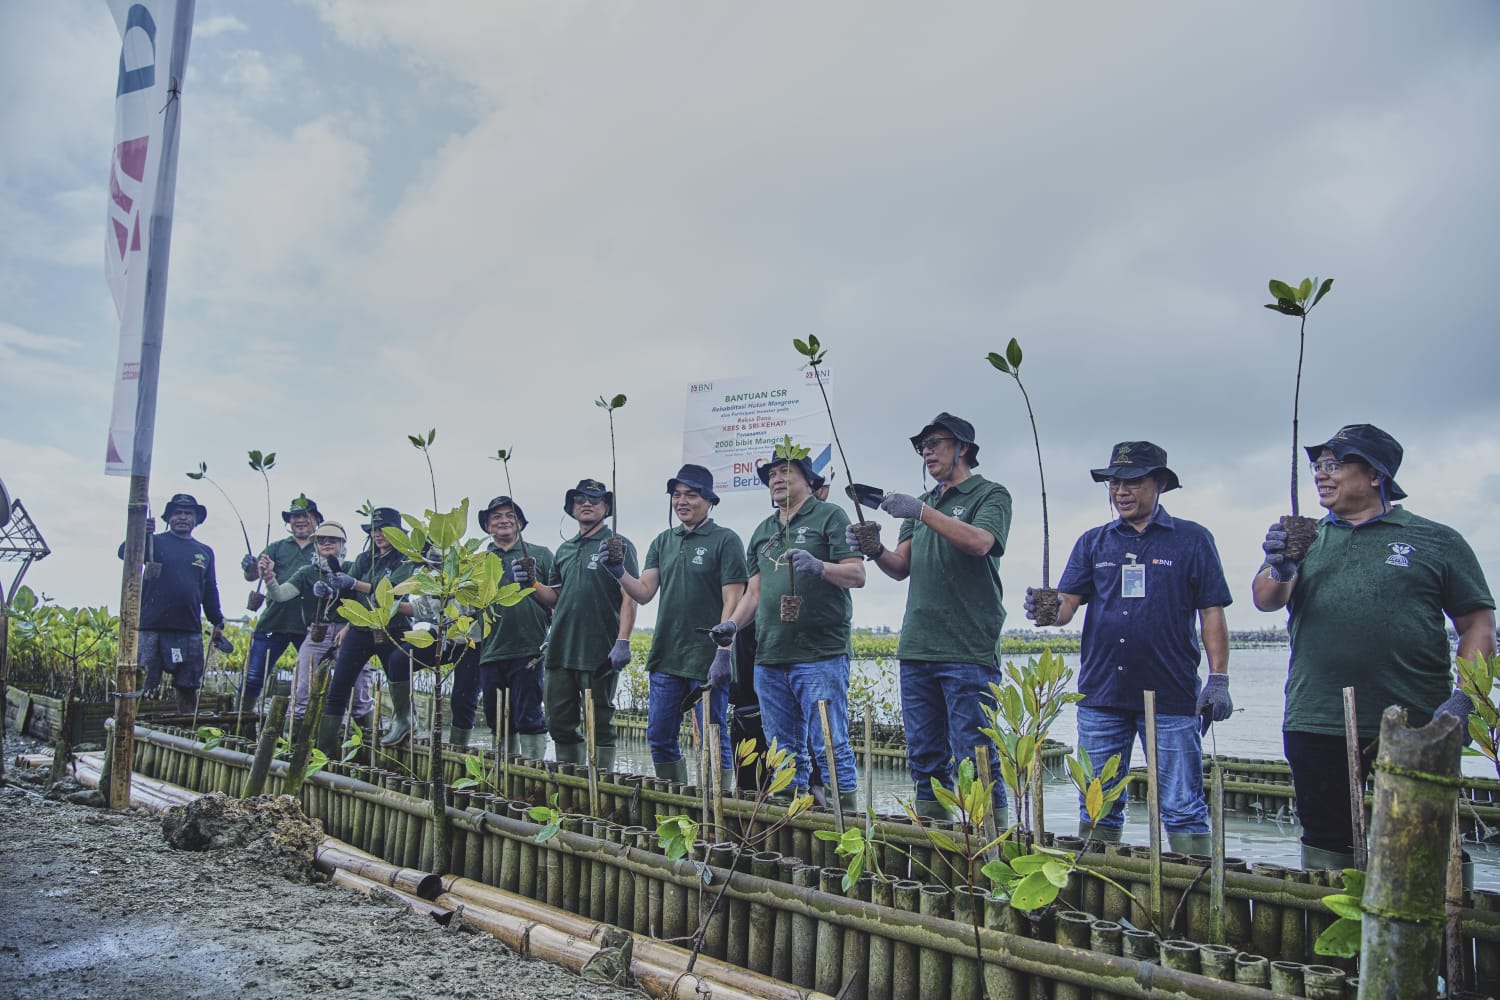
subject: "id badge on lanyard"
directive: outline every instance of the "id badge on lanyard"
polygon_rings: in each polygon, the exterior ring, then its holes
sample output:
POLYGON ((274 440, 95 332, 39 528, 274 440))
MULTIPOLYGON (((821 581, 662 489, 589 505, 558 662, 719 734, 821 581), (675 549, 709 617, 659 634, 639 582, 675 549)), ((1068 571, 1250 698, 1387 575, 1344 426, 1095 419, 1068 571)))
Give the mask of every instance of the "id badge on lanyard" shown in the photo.
POLYGON ((1146 594, 1146 580, 1145 565, 1136 562, 1137 556, 1133 553, 1126 553, 1127 562, 1121 565, 1121 598, 1144 598, 1146 594))

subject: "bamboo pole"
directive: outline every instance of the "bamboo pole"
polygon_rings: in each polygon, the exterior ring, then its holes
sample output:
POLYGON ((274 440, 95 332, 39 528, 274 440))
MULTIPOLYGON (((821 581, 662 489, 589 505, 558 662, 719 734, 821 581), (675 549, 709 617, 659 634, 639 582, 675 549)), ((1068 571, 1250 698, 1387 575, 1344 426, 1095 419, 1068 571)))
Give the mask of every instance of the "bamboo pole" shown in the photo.
POLYGON ((591 686, 585 686, 584 691, 585 725, 587 768, 588 779, 587 783, 589 807, 592 814, 598 815, 598 776, 595 713, 591 686))
POLYGON ((1211 823, 1213 841, 1210 877, 1209 923, 1210 939, 1213 944, 1222 945, 1226 940, 1226 907, 1225 886, 1226 856, 1224 822, 1224 798, 1223 771, 1216 754, 1212 762, 1211 823))
POLYGON ((142 590, 142 572, 147 534, 146 523, 149 516, 149 465, 146 472, 130 476, 127 504, 127 523, 122 563, 122 581, 114 704, 116 725, 113 730, 110 781, 104 797, 110 810, 123 810, 129 806, 133 771, 138 654, 137 647, 142 590))
POLYGON ((254 760, 244 787, 242 797, 249 798, 263 793, 271 762, 275 753, 279 736, 285 723, 289 698, 284 695, 276 695, 271 700, 270 715, 261 728, 254 760))
POLYGON ((824 738, 826 782, 829 803, 833 811, 837 830, 841 835, 845 830, 845 821, 835 763, 835 756, 831 729, 826 700, 820 699, 817 703, 822 733, 824 738))
POLYGON ((1150 861, 1150 895, 1149 906, 1155 926, 1164 927, 1164 909, 1161 858, 1161 817, 1155 697, 1155 691, 1144 691, 1143 695, 1145 719, 1145 753, 1147 760, 1147 782, 1150 861))
POLYGON ((1364 786, 1361 766, 1355 694, 1353 686, 1345 686, 1342 691, 1345 743, 1355 867, 1363 871, 1368 868, 1369 857, 1365 823, 1364 786))

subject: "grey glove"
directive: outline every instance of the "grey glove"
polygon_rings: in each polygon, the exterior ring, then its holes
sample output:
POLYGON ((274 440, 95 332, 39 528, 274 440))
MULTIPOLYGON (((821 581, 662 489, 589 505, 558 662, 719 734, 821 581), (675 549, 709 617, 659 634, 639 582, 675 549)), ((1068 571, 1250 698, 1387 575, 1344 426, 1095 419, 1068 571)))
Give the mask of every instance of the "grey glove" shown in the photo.
POLYGON ((915 519, 921 516, 924 505, 922 501, 910 495, 892 492, 888 494, 880 504, 880 508, 892 516, 899 519, 915 519))
POLYGON ((1455 690, 1446 701, 1441 704, 1434 712, 1434 718, 1439 715, 1450 715, 1458 719, 1467 726, 1468 717, 1474 712, 1474 705, 1472 701, 1464 692, 1455 690))
POLYGON ((608 654, 606 664, 596 672, 596 680, 600 682, 606 681, 629 663, 631 659, 631 653, 628 639, 617 639, 608 654))
POLYGON ((800 548, 792 548, 789 553, 788 558, 795 572, 822 578, 826 564, 810 552, 800 548))
POLYGON ((1283 554, 1288 536, 1278 522, 1269 527, 1262 546, 1272 579, 1283 583, 1291 581, 1299 571, 1299 563, 1286 558, 1283 554))
POLYGON ((241 560, 241 568, 244 573, 249 574, 256 569, 258 561, 256 557, 247 553, 241 560))
POLYGON ((534 581, 531 574, 526 571, 518 558, 507 568, 506 575, 508 580, 524 588, 533 585, 534 581))
POLYGON ((1024 617, 1029 620, 1035 620, 1035 607, 1034 588, 1028 587, 1026 590, 1023 602, 1024 617))
POLYGON ((353 590, 357 581, 353 576, 340 572, 330 574, 328 580, 328 585, 336 591, 353 590))
POLYGON ((722 648, 716 651, 709 670, 709 683, 716 688, 723 688, 729 685, 732 675, 732 664, 730 650, 726 648, 722 648))
POLYGON ((610 563, 607 558, 606 551, 609 539, 599 541, 598 550, 598 563, 604 567, 617 582, 622 579, 625 572, 623 562, 617 565, 610 563))
POLYGON ((733 644, 738 627, 733 620, 727 620, 707 630, 709 635, 718 647, 727 648, 733 644))
POLYGON ((315 597, 326 599, 332 597, 336 591, 327 583, 320 579, 314 582, 312 588, 312 592, 315 597))
POLYGON ((1233 710, 1233 704, 1229 691, 1229 679, 1227 674, 1216 674, 1210 673, 1198 696, 1195 709, 1196 714, 1203 716, 1202 731, 1206 732, 1210 722, 1222 722, 1229 718, 1233 710))

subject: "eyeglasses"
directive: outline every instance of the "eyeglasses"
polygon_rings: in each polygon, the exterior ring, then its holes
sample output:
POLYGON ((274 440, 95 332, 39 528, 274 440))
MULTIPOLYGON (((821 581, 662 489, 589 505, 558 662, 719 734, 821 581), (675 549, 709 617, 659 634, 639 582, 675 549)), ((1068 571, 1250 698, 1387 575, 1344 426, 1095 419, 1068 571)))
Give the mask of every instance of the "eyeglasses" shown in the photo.
POLYGON ((575 496, 574 505, 581 505, 596 506, 602 504, 604 498, 594 498, 580 494, 575 496))
POLYGON ((341 544, 344 540, 335 536, 315 536, 315 541, 319 544, 341 544))
POLYGON ((1317 460, 1311 462, 1310 467, 1314 475, 1320 472, 1330 476, 1335 474, 1343 467, 1345 463, 1339 460, 1330 458, 1317 460))
POLYGON ((945 442, 955 442, 956 438, 949 436, 937 436, 935 435, 924 439, 917 443, 914 447, 915 452, 919 455, 928 451, 936 451, 939 445, 945 442))
POLYGON ((1134 479, 1108 478, 1107 486, 1110 491, 1123 489, 1134 492, 1143 488, 1152 478, 1145 476, 1134 479))

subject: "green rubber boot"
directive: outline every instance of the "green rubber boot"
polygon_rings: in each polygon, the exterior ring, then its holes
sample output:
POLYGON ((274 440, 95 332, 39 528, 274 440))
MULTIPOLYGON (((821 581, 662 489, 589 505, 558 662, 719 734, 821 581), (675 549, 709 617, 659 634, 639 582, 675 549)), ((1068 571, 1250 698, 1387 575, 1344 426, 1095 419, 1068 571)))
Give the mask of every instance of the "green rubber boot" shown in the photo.
POLYGON ((342 735, 341 737, 342 722, 341 718, 336 716, 323 715, 319 717, 315 746, 321 750, 329 760, 336 761, 341 759, 342 735))
POLYGON ((585 744, 580 742, 576 743, 570 743, 554 742, 557 763, 585 764, 587 753, 585 744))
POLYGON ((859 813, 859 808, 858 793, 857 789, 853 789, 846 791, 840 791, 838 798, 840 807, 842 812, 847 816, 859 813))
POLYGON ((656 777, 665 779, 678 784, 689 784, 688 767, 685 759, 681 758, 672 762, 654 762, 653 765, 656 777))
POLYGON ((362 716, 356 717, 352 720, 360 728, 362 741, 366 747, 374 743, 377 733, 377 726, 373 711, 362 716))
POLYGON ((1330 851, 1302 844, 1301 849, 1301 858, 1302 868, 1307 871, 1320 870, 1340 870, 1354 867, 1354 856, 1349 853, 1330 851))
POLYGON ((469 747, 470 742, 470 738, 472 730, 468 728, 459 728, 450 724, 447 736, 447 744, 461 748, 469 747))
MULTIPOLYGON (((734 793, 735 773, 735 768, 723 768, 720 773, 719 788, 721 793, 725 795, 731 795, 734 793)), ((1468 867, 1472 870, 1472 864, 1468 867)))
POLYGON ((1186 855, 1212 856, 1213 851, 1211 834, 1172 833, 1168 832, 1168 839, 1169 851, 1186 855))
POLYGON ((602 773, 613 773, 615 769, 616 747, 596 747, 596 769, 602 773))
POLYGON ((1122 828, 1101 826, 1091 827, 1086 824, 1080 824, 1078 835, 1081 839, 1091 839, 1096 842, 1117 843, 1121 841, 1122 835, 1122 828))
POLYGON ((547 738, 546 733, 540 734, 521 734, 512 738, 518 741, 520 754, 524 759, 540 761, 545 758, 547 747, 547 738))
POLYGON ((913 804, 914 810, 919 817, 930 820, 947 822, 952 821, 953 815, 943 804, 934 799, 927 799, 917 798, 913 804))
POLYGON ((405 741, 411 733, 410 717, 411 713, 411 688, 409 682, 390 682, 387 686, 392 712, 392 726, 390 731, 380 742, 380 746, 384 747, 397 745, 405 741))

